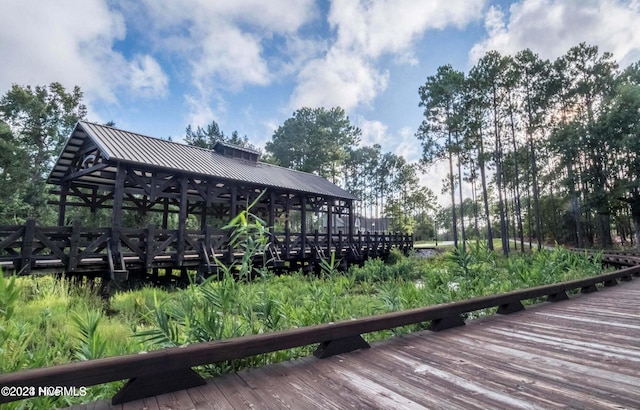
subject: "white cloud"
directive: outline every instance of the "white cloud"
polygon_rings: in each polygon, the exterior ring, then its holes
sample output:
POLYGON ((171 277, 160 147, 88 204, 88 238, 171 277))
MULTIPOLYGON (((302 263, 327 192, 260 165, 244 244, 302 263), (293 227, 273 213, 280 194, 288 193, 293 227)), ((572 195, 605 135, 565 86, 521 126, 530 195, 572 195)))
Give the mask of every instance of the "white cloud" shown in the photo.
POLYGON ((125 39, 126 29, 124 18, 121 14, 109 9, 106 1, 98 0, 81 1, 65 0, 54 2, 45 2, 34 0, 10 0, 4 2, 0 16, 0 47, 3 51, 3 61, 0 73, 0 87, 5 90, 13 83, 24 85, 43 85, 58 81, 68 88, 78 85, 85 94, 88 105, 97 100, 117 103, 117 94, 122 90, 131 90, 136 95, 165 95, 167 86, 166 75, 151 56, 140 56, 129 62, 121 53, 114 50, 114 44, 125 39))
POLYGON ((640 59, 640 3, 636 0, 630 2, 622 0, 586 0, 577 2, 572 0, 524 0, 510 6, 508 13, 492 6, 484 19, 488 37, 475 45, 470 52, 470 63, 473 64, 489 50, 496 50, 506 54, 513 54, 528 47, 544 58, 554 59, 564 54, 570 48, 581 42, 599 46, 600 51, 611 51, 616 59, 623 67, 640 59))
MULTIPOLYGON (((136 25, 152 41, 155 48, 165 53, 177 62, 177 71, 181 71, 182 80, 192 84, 198 97, 189 96, 187 101, 192 111, 190 116, 194 123, 201 123, 203 115, 213 115, 214 110, 200 106, 210 104, 224 92, 238 92, 246 86, 265 86, 273 82, 280 70, 290 72, 301 64, 299 59, 306 60, 304 49, 294 39, 299 29, 315 17, 316 7, 313 0, 290 1, 284 0, 265 1, 261 0, 221 1, 197 0, 186 4, 170 0, 147 0, 140 3, 121 2, 121 6, 136 25), (272 44, 293 45, 291 57, 287 56, 288 48, 280 49, 272 44), (276 47, 267 51, 265 47, 276 47)), ((204 122, 208 122, 215 118, 210 117, 204 122)))
POLYGON ((69 87, 80 85, 84 92, 106 100, 115 100, 113 88, 109 81, 111 72, 122 72, 124 59, 110 48, 113 42, 122 39, 126 33, 122 16, 110 12, 102 1, 76 1, 45 2, 34 0, 11 0, 3 2, 0 16, 0 46, 3 55, 2 70, 0 70, 0 87, 6 90, 12 83, 38 85, 58 81, 69 87))
POLYGON ((298 84, 291 98, 291 106, 295 109, 305 106, 312 107, 322 106, 327 107, 341 106, 347 111, 361 104, 370 104, 378 93, 386 88, 388 75, 377 71, 366 61, 356 55, 351 55, 335 49, 324 57, 310 61, 300 72, 297 78, 298 84))
POLYGON ((296 109, 302 106, 341 106, 347 111, 360 106, 370 106, 378 94, 386 89, 389 77, 387 71, 379 65, 381 57, 389 55, 397 62, 415 64, 414 46, 429 29, 442 29, 449 26, 461 27, 479 15, 486 0, 450 0, 446 1, 394 0, 367 1, 363 0, 332 0, 327 22, 337 35, 326 53, 308 61, 297 77, 297 84, 290 100, 290 107, 296 109))
POLYGON ((412 53, 412 48, 428 29, 443 29, 450 26, 461 27, 479 16, 484 5, 485 0, 450 0, 446 1, 438 0, 427 1, 417 0, 385 0, 375 1, 333 0, 329 15, 329 22, 338 32, 338 39, 336 45, 341 48, 352 50, 374 58, 386 53, 399 54, 412 53))
POLYGON ((388 126, 380 121, 376 120, 367 120, 361 117, 358 117, 355 122, 362 132, 361 139, 361 145, 368 146, 375 144, 379 144, 384 150, 386 143, 387 143, 394 139, 388 137, 388 126))
POLYGON ((131 79, 130 77, 131 87, 137 94, 148 97, 155 97, 153 96, 163 97, 167 94, 168 78, 156 60, 152 57, 148 55, 137 55, 130 64, 131 79))

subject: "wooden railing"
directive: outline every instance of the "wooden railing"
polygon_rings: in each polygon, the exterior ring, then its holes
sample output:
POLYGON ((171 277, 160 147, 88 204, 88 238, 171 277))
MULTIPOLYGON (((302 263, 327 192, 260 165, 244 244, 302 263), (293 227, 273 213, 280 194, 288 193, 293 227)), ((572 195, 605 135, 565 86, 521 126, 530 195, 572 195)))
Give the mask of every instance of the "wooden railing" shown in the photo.
MULTIPOLYGON (((214 256, 229 262, 240 249, 230 249, 227 232, 209 227, 201 230, 185 230, 183 235, 177 230, 159 229, 152 225, 145 228, 122 228, 117 235, 119 242, 114 245, 111 240, 115 233, 109 228, 96 228, 83 226, 77 221, 70 226, 56 227, 39 227, 34 219, 28 219, 25 225, 11 226, 0 226, 0 267, 7 273, 29 274, 33 271, 77 274, 98 275, 121 260, 124 265, 120 269, 143 270, 155 268, 196 267, 211 264, 214 256)), ((328 257, 333 251, 338 258, 349 257, 352 262, 362 257, 386 256, 392 247, 407 252, 413 248, 413 239, 411 235, 379 233, 359 233, 351 237, 340 232, 330 234, 314 232, 303 237, 298 233, 275 233, 273 250, 278 252, 278 258, 286 260, 316 260, 320 257, 328 257)))
MULTIPOLYGON (((73 387, 77 388, 126 379, 130 379, 112 400, 114 404, 204 384, 204 380, 190 368, 194 366, 209 364, 318 343, 318 348, 314 354, 320 358, 368 347, 361 335, 368 333, 407 325, 430 322, 430 329, 437 331, 464 324, 463 314, 483 309, 497 308, 497 314, 509 314, 525 309, 521 301, 544 298, 552 303, 568 299, 567 291, 578 290, 584 293, 596 291, 597 285, 612 286, 617 284, 618 280, 629 281, 635 276, 640 276, 640 266, 634 266, 597 276, 488 296, 479 297, 461 301, 367 317, 270 333, 209 342, 137 354, 99 359, 0 375, 0 386, 33 387, 36 393, 40 387, 50 386, 73 387)), ((21 399, 5 396, 0 398, 0 403, 21 399)))

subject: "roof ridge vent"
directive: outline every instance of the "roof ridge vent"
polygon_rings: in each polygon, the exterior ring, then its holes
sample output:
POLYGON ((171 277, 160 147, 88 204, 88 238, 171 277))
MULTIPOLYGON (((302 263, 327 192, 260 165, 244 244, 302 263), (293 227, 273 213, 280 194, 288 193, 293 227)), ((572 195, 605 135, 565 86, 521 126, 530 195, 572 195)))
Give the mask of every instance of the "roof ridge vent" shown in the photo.
POLYGON ((260 152, 254 149, 244 147, 230 143, 221 141, 217 141, 213 146, 213 150, 218 153, 227 157, 241 159, 253 162, 257 162, 260 156, 260 152))

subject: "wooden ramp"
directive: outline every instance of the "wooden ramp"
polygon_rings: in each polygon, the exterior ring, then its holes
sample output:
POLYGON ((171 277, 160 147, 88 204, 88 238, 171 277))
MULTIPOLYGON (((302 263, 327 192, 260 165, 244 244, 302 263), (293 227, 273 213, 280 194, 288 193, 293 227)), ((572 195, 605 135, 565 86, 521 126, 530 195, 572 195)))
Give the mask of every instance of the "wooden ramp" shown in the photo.
POLYGON ((510 315, 497 315, 470 322, 465 326, 438 332, 423 331, 372 344, 372 348, 325 359, 307 358, 244 371, 208 380, 206 385, 111 407, 106 401, 75 407, 81 409, 344 409, 348 408, 367 409, 467 409, 471 408, 490 409, 578 408, 639 409, 640 403, 640 279, 593 293, 580 295, 568 301, 542 304, 510 315))

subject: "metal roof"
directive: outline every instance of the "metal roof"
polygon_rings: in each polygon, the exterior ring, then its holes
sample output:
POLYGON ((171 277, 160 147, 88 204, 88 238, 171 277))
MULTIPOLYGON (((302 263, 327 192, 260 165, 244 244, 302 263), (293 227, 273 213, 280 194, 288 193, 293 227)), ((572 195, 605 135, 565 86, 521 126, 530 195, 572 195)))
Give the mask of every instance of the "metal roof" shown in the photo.
POLYGON ((240 182, 262 187, 270 187, 290 191, 296 191, 344 199, 357 199, 354 195, 323 178, 316 175, 260 162, 247 161, 222 155, 214 151, 151 137, 85 121, 79 121, 59 157, 48 179, 48 183, 59 184, 70 171, 70 167, 74 158, 88 138, 95 143, 106 160, 111 163, 120 162, 134 164, 144 168, 159 168, 169 172, 178 172, 240 182))

